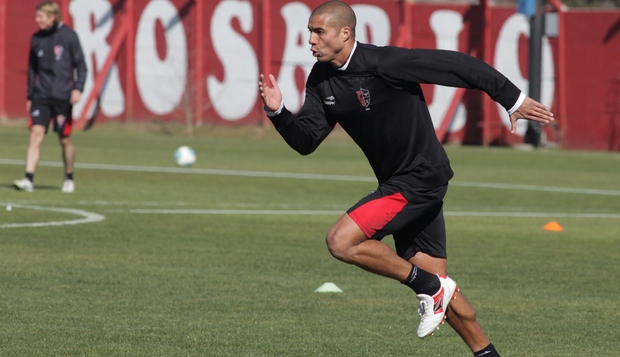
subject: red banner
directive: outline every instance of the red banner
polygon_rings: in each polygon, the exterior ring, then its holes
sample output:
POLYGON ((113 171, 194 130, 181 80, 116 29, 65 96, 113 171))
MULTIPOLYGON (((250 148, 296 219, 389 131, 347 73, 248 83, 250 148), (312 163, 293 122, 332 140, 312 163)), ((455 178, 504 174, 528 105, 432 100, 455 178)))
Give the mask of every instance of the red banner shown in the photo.
MULTIPOLYGON (((303 104, 305 80, 314 62, 309 50, 307 21, 312 9, 324 1, 244 0, 211 1, 179 0, 66 0, 60 2, 66 23, 78 33, 86 57, 89 71, 82 100, 74 107, 74 117, 96 122, 158 120, 229 125, 254 125, 265 121, 256 87, 259 73, 268 72, 276 75, 288 108, 295 111, 303 104)), ((541 101, 556 113, 558 123, 543 130, 548 141, 560 143, 561 147, 620 151, 620 11, 573 11, 560 14, 560 27, 551 30, 543 39, 541 101)), ((485 59, 528 94, 528 59, 529 19, 511 7, 492 7, 486 14, 483 6, 410 3, 378 0, 349 3, 356 12, 358 23, 356 34, 359 41, 377 44, 456 50, 485 59)), ((437 131, 443 140, 471 144, 510 144, 522 142, 527 123, 520 123, 516 135, 508 133, 509 121, 505 110, 474 91, 459 91, 455 88, 426 85, 424 91, 437 131)), ((36 30, 34 10, 38 0, 0 1, 0 114, 10 118, 25 117, 27 59, 30 37, 36 30)))

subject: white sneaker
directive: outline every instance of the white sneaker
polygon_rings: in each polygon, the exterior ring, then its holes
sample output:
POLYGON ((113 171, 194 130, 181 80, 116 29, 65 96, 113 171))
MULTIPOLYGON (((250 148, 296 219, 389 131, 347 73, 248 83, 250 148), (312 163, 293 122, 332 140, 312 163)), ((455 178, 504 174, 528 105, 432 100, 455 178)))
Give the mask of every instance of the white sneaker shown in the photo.
POLYGON ((75 189, 75 185, 73 180, 67 179, 65 179, 63 183, 62 190, 62 192, 67 193, 73 193, 75 189))
POLYGON ((28 179, 26 178, 22 178, 24 179, 16 180, 14 181, 14 185, 18 190, 22 190, 28 192, 33 192, 34 188, 34 186, 32 182, 28 179))
POLYGON ((458 289, 457 285, 451 278, 442 275, 438 275, 441 284, 441 288, 433 297, 425 294, 418 294, 417 297, 420 301, 418 309, 418 312, 421 317, 420 323, 417 331, 417 335, 420 339, 433 334, 433 332, 439 325, 444 323, 445 314, 450 300, 455 298, 455 294, 458 289))

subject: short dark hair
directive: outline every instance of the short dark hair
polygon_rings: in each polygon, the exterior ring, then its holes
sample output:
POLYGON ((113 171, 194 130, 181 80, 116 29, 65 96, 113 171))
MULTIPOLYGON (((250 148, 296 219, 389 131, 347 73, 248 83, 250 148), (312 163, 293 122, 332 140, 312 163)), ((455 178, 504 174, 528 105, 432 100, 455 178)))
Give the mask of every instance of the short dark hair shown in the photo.
POLYGON ((352 8, 347 4, 341 1, 335 0, 333 1, 329 1, 320 5, 312 11, 311 16, 320 15, 328 15, 327 22, 331 24, 339 30, 345 27, 350 27, 352 38, 355 38, 356 16, 352 8))

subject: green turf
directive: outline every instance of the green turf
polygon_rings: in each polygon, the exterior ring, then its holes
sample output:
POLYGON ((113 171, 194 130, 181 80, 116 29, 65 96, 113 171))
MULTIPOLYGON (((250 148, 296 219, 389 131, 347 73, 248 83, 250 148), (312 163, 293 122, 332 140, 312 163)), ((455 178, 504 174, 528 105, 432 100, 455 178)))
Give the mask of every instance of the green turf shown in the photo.
MULTIPOLYGON (((63 211, 36 210, 32 208, 86 210, 106 217, 97 223, 40 227, 0 228, 0 356, 470 356, 468 349, 448 326, 423 341, 414 336, 418 321, 412 292, 401 285, 334 260, 325 249, 324 235, 340 214, 375 187, 373 182, 85 169, 76 169, 76 193, 61 194, 62 171, 59 167, 39 166, 33 194, 13 191, 12 181, 23 176, 23 165, 0 164, 0 225, 73 220, 83 218, 63 211), (323 210, 326 214, 256 214, 152 213, 156 210, 323 210), (313 291, 325 282, 333 282, 345 292, 341 294, 320 294, 313 291), (3 208, 9 203, 15 207, 9 212, 3 208)), ((620 230, 620 157, 617 153, 556 151, 521 152, 505 148, 447 147, 456 175, 445 201, 451 274, 477 310, 480 323, 503 356, 619 356, 620 230), (612 218, 458 216, 457 212, 608 214, 612 218), (472 183, 527 185, 600 190, 599 194, 471 187, 472 183), (553 219, 566 229, 562 232, 544 231, 542 227, 553 219)), ((205 169, 345 175, 369 178, 373 174, 358 148, 340 135, 329 139, 313 154, 303 158, 288 148, 273 130, 202 127, 190 138, 164 126, 139 129, 105 125, 74 135, 80 163, 175 168, 172 157, 175 147, 189 144, 198 154, 197 169, 205 169)), ((0 159, 23 160, 27 143, 26 129, 0 126, 0 159)), ((51 134, 44 143, 41 161, 59 162, 59 146, 51 134)))

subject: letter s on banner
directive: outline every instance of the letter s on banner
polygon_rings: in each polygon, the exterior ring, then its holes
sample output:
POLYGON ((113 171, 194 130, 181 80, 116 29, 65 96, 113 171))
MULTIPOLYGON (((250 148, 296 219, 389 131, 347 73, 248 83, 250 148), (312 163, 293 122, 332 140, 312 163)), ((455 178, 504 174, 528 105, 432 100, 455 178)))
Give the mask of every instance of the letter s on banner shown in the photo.
POLYGON ((247 1, 228 0, 219 2, 213 13, 210 29, 211 37, 214 49, 224 69, 224 79, 220 82, 215 75, 209 75, 206 81, 209 97, 216 112, 221 118, 230 121, 240 120, 249 114, 255 106, 258 95, 255 84, 258 77, 258 63, 254 49, 246 39, 233 30, 231 21, 234 17, 238 20, 242 31, 249 34, 253 27, 253 11, 251 3, 247 1))
POLYGON ((135 54, 136 82, 139 94, 146 108, 155 114, 161 115, 168 114, 174 110, 181 101, 186 86, 187 76, 187 45, 185 32, 177 8, 168 0, 149 1, 141 16, 136 35, 135 54), (163 24, 166 46, 166 56, 163 61, 158 57, 155 28, 158 19, 163 24))
POLYGON ((305 93, 305 83, 298 83, 295 76, 295 72, 297 68, 302 68, 305 78, 309 75, 316 60, 311 54, 308 43, 309 35, 307 25, 311 11, 308 6, 300 2, 292 2, 283 6, 280 12, 285 22, 286 28, 286 35, 284 45, 284 50, 279 74, 277 78, 279 87, 282 90, 284 102, 289 110, 296 112, 300 109, 303 104, 305 93))

